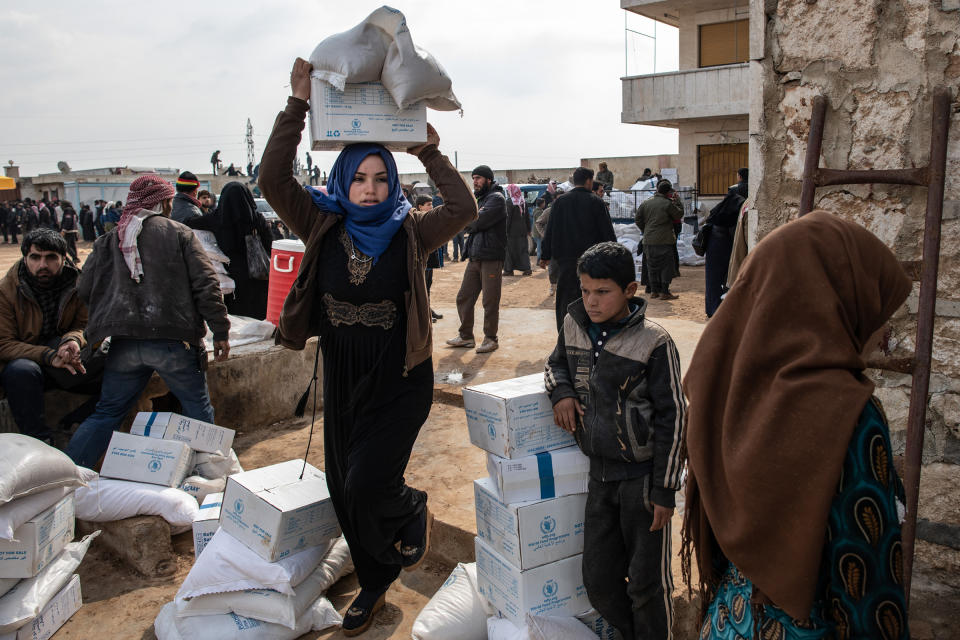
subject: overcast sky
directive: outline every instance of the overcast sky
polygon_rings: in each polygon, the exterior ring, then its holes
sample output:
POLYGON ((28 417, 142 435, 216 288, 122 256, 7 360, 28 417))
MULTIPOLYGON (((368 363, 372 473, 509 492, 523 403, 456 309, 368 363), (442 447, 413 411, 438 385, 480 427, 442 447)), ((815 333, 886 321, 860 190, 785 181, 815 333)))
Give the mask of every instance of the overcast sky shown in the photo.
MULTIPOLYGON (((250 117, 258 160, 274 120, 289 94, 289 71, 296 56, 306 57, 324 37, 351 28, 382 3, 332 0, 210 1, 187 3, 54 0, 4 4, 0 25, 0 162, 16 161, 23 175, 54 172, 59 159, 78 169, 125 165, 167 167, 209 172, 211 151, 220 149, 223 162, 246 166, 245 125, 250 117)), ((621 76, 625 75, 624 14, 616 0, 489 0, 479 3, 456 0, 408 0, 391 4, 405 13, 415 43, 431 52, 447 70, 465 114, 427 112, 441 136, 441 149, 453 159, 456 150, 461 170, 484 162, 495 169, 575 166, 581 157, 644 155, 678 152, 675 130, 621 124, 621 76)), ((676 68, 676 30, 657 26, 657 72, 676 68)), ((652 54, 641 53, 630 69, 652 72, 652 54)), ((397 157, 402 172, 421 170, 415 157, 397 157)), ((321 169, 328 169, 336 154, 312 153, 321 169)), ((309 143, 301 144, 301 162, 309 143)), ((631 18, 631 27, 646 28, 631 18)))

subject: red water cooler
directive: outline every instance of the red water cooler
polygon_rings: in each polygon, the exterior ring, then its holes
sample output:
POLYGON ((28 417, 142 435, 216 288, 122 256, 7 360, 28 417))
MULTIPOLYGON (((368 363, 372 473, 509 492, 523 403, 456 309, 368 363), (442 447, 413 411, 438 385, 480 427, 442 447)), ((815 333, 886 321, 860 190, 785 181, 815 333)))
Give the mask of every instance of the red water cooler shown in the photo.
POLYGON ((274 241, 272 245, 271 263, 269 276, 266 320, 277 326, 284 302, 296 279, 304 253, 305 247, 304 243, 298 240, 283 239, 274 241))

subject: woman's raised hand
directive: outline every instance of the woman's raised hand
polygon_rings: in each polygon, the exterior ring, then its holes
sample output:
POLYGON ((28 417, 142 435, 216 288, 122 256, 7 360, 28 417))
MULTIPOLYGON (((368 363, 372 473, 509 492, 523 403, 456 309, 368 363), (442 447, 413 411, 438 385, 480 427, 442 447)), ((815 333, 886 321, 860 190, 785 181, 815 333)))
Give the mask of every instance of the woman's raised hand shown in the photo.
POLYGON ((290 77, 291 95, 308 102, 310 97, 310 76, 312 69, 312 64, 304 59, 298 57, 294 62, 290 77))
POLYGON ((429 123, 427 123, 427 143, 408 148, 407 152, 416 156, 425 148, 430 145, 437 147, 439 147, 440 140, 439 135, 433 126, 429 123))

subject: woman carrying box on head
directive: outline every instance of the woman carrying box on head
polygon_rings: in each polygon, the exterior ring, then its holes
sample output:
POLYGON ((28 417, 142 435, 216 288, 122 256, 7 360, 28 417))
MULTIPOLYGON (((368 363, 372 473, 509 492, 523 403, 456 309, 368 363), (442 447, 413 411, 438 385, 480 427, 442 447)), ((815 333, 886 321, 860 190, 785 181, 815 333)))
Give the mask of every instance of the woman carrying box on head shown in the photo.
POLYGON ((439 136, 429 124, 427 142, 407 150, 420 159, 446 203, 426 213, 414 210, 403 196, 394 158, 384 146, 372 143, 347 145, 334 164, 327 185, 329 195, 300 185, 291 172, 309 106, 311 63, 298 58, 291 73, 292 94, 276 121, 262 159, 259 184, 263 194, 286 225, 306 243, 303 261, 279 321, 278 341, 289 348, 303 349, 308 338, 317 334, 323 355, 323 390, 325 470, 330 493, 357 570, 361 591, 346 613, 342 629, 349 637, 363 632, 384 602, 384 595, 401 570, 419 567, 428 550, 430 521, 426 493, 405 485, 403 476, 417 433, 429 414, 433 390, 431 318, 424 273, 427 257, 478 216, 475 199, 456 170, 438 150, 439 136))

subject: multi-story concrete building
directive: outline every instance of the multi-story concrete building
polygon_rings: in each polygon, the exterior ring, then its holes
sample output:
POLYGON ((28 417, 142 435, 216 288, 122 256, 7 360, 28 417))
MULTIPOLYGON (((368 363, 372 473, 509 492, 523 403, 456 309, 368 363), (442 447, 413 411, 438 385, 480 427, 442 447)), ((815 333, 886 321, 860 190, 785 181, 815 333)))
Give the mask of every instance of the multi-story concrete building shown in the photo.
POLYGON ((679 28, 679 71, 623 77, 622 121, 628 123, 671 127, 679 130, 679 181, 681 185, 696 186, 708 207, 726 193, 728 187, 736 182, 736 169, 748 166, 750 83, 749 70, 749 3, 744 0, 620 0, 624 10, 679 28))

